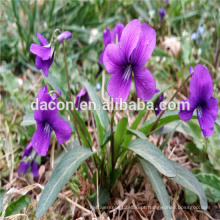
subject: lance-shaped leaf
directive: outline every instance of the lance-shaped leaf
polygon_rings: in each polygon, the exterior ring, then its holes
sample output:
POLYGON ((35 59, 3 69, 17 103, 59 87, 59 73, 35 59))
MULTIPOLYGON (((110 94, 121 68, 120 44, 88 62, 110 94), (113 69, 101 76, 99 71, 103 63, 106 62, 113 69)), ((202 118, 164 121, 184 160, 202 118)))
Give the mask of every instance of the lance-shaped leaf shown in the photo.
MULTIPOLYGON (((172 112, 168 112, 163 114, 163 116, 162 116, 157 124, 156 128, 153 130, 157 130, 166 124, 171 123, 171 122, 181 120, 178 115, 179 111, 174 111, 172 112)), ((146 136, 149 133, 154 124, 157 119, 157 117, 155 117, 149 120, 141 126, 138 130, 143 132, 146 136)), ((195 111, 192 117, 192 119, 197 119, 197 116, 195 111)))
POLYGON ((152 164, 163 174, 166 176, 170 177, 174 177, 176 176, 176 172, 173 165, 171 161, 167 159, 161 151, 152 143, 147 140, 137 139, 132 141, 131 141, 128 147, 128 149, 132 150, 133 151, 140 156, 151 163, 152 164))
POLYGON ((56 167, 45 187, 38 203, 36 215, 38 219, 39 218, 42 217, 49 208, 53 203, 57 197, 62 188, 68 181, 72 176, 82 162, 94 154, 91 150, 86 147, 82 146, 78 147, 77 147, 70 151, 64 156, 56 167))
POLYGON ((159 201, 164 215, 166 220, 170 220, 171 218, 171 209, 169 196, 167 192, 166 188, 160 175, 156 168, 151 164, 147 161, 139 157, 139 160, 143 168, 143 169, 147 176, 150 181, 151 184, 159 201))
POLYGON ((201 184, 199 182, 195 176, 187 169, 179 164, 173 161, 172 162, 173 164, 177 174, 175 178, 172 178, 170 179, 182 186, 193 192, 199 197, 200 201, 201 208, 204 210, 206 210, 208 205, 206 196, 201 184))

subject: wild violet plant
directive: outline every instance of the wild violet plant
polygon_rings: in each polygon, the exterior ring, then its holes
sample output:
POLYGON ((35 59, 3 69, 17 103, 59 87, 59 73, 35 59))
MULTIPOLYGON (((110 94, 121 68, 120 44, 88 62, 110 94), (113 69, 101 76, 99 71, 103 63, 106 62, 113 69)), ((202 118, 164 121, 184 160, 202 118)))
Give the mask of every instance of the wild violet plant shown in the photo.
MULTIPOLYGON (((87 164, 89 159, 93 167, 87 166, 86 173, 90 169, 92 176, 92 180, 97 190, 97 194, 88 195, 88 199, 95 204, 95 212, 84 209, 94 217, 100 212, 99 207, 107 201, 97 199, 98 191, 108 199, 110 195, 111 188, 120 180, 123 184, 129 174, 130 170, 135 163, 140 163, 152 186, 161 205, 164 216, 167 220, 171 220, 171 212, 170 199, 160 173, 170 181, 174 181, 194 193, 199 197, 201 208, 207 210, 207 201, 204 190, 194 175, 179 164, 166 158, 162 151, 165 146, 161 145, 159 148, 148 140, 149 135, 154 134, 158 129, 171 122, 182 120, 198 119, 200 124, 202 133, 207 137, 213 134, 213 129, 218 111, 217 100, 212 97, 213 89, 211 77, 207 68, 199 64, 194 69, 190 67, 190 74, 178 89, 170 100, 171 101, 175 98, 179 91, 187 82, 191 78, 189 87, 190 95, 187 99, 191 105, 190 111, 185 110, 170 112, 159 109, 155 110, 156 116, 140 125, 148 110, 140 110, 131 126, 127 128, 128 120, 125 116, 121 118, 118 124, 114 124, 114 115, 118 112, 113 108, 110 119, 106 110, 92 111, 97 132, 98 149, 94 149, 90 134, 79 113, 79 105, 82 100, 86 101, 93 100, 101 107, 101 101, 94 88, 89 82, 82 78, 82 89, 76 97, 75 108, 67 110, 70 120, 66 121, 58 115, 58 109, 50 110, 35 110, 34 117, 37 123, 37 128, 30 143, 25 150, 19 169, 21 173, 25 173, 30 166, 35 177, 37 169, 32 151, 36 151, 39 155, 46 156, 49 146, 51 133, 53 129, 60 145, 70 140, 71 135, 77 135, 79 143, 74 142, 74 148, 69 148, 54 170, 41 195, 38 203, 36 215, 38 218, 42 217, 53 203, 64 185, 71 179, 75 171, 83 164, 87 164), (192 113, 197 107, 197 115, 192 113), (71 130, 71 120, 75 126, 71 130), (30 159, 25 161, 25 157, 30 159)), ((120 97, 123 101, 128 99, 133 72, 137 95, 147 103, 151 100, 157 107, 164 98, 164 93, 168 88, 160 91, 156 89, 156 84, 152 74, 144 66, 153 52, 156 42, 156 31, 146 24, 142 24, 136 19, 129 22, 125 27, 119 24, 112 37, 109 28, 104 33, 105 48, 102 53, 103 63, 108 73, 112 75, 107 87, 108 95, 114 99, 116 105, 120 97)), ((66 106, 68 101, 72 101, 72 95, 68 75, 68 71, 63 40, 72 37, 71 33, 64 32, 57 37, 53 36, 50 45, 41 34, 37 34, 42 46, 31 45, 31 52, 37 55, 36 67, 42 70, 47 78, 49 68, 53 61, 54 55, 59 49, 59 44, 63 42, 64 56, 69 95, 65 100, 61 95, 60 91, 48 91, 47 86, 43 86, 38 93, 37 97, 39 103, 56 103, 59 98, 66 106), (44 66, 46 62, 46 72, 44 66), (65 33, 64 37, 60 36, 65 33)))

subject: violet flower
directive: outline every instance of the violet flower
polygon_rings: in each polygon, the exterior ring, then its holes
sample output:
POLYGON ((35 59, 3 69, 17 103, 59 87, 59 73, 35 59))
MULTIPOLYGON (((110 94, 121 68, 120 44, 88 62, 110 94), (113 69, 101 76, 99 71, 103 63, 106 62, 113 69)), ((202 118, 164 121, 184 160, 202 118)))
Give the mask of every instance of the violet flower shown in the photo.
POLYGON ((132 72, 134 72, 134 77, 137 95, 140 98, 144 100, 148 100, 152 98, 155 92, 156 84, 154 79, 150 71, 144 67, 143 67, 146 63, 150 57, 154 49, 156 42, 156 34, 155 30, 145 23, 141 25, 141 22, 137 19, 136 19, 129 22, 123 30, 119 44, 109 44, 106 48, 103 58, 104 65, 108 73, 112 75, 108 83, 107 87, 108 95, 116 101, 120 101, 120 97, 124 101, 126 101, 128 97, 131 85, 132 76, 132 72))
POLYGON ((194 34, 193 32, 191 36, 192 40, 196 40, 197 38, 197 33, 195 31, 194 34))
MULTIPOLYGON (((164 94, 162 93, 155 102, 154 105, 155 105, 155 109, 154 109, 156 116, 161 112, 160 104, 164 99, 164 94)), ((156 89, 155 91, 156 93, 160 92, 160 90, 156 89)))
POLYGON ((191 65, 189 69, 189 74, 192 74, 194 71, 193 67, 191 65))
MULTIPOLYGON (((32 138, 32 145, 38 154, 45 156, 49 148, 51 133, 53 129, 60 145, 69 140, 71 136, 71 128, 69 124, 63 119, 59 117, 58 116, 59 110, 58 110, 56 105, 58 101, 57 100, 57 95, 53 95, 53 98, 49 95, 47 90, 47 86, 43 86, 39 91, 37 96, 38 100, 39 106, 38 110, 35 110, 34 115, 34 117, 37 123, 37 129, 34 134, 32 138), (41 104, 42 106, 44 102, 47 105, 47 109, 43 110, 41 110, 41 104), (52 106, 49 106, 49 102, 50 104, 52 106)), ((60 94, 61 94, 59 90, 58 92, 60 94)))
POLYGON ((105 47, 102 52, 100 56, 99 62, 102 63, 103 63, 103 56, 106 48, 108 44, 114 43, 117 37, 118 44, 120 41, 121 35, 124 28, 124 25, 120 23, 118 24, 113 28, 112 35, 110 29, 107 28, 103 33, 103 38, 105 46, 105 47))
MULTIPOLYGON (((55 49, 54 50, 51 54, 51 47, 46 39, 41 34, 37 33, 36 33, 38 38, 40 41, 40 45, 35 44, 31 44, 30 50, 33 54, 37 55, 35 61, 36 68, 39 70, 43 69, 42 70, 45 76, 48 77, 48 71, 53 62, 55 49), (45 46, 49 46, 50 47, 45 47, 45 46), (51 55, 52 53, 52 57, 51 55)), ((68 38, 72 38, 72 34, 68 31, 65 31, 57 37, 59 44, 61 44, 63 40, 67 39, 68 38)))
POLYGON ((39 177, 38 169, 38 165, 34 160, 37 155, 36 151, 33 156, 32 154, 32 150, 33 152, 34 150, 32 146, 32 140, 27 146, 24 151, 23 155, 22 156, 22 161, 21 161, 19 166, 18 173, 19 177, 21 177, 21 174, 25 174, 27 171, 29 167, 31 167, 31 171, 34 177, 39 177))
POLYGON ((217 99, 213 97, 212 98, 213 90, 213 85, 211 76, 207 68, 200 64, 197 64, 194 70, 189 87, 190 91, 190 95, 186 100, 182 100, 185 102, 185 110, 183 109, 183 105, 180 105, 181 109, 179 113, 179 117, 184 121, 186 121, 190 120, 192 116, 195 109, 197 109, 197 115, 200 126, 204 137, 208 137, 212 135, 215 121, 217 119, 218 113, 218 106, 217 99), (187 108, 186 101, 190 102, 189 103, 190 108, 188 111, 187 108))
POLYGON ((199 26, 198 29, 201 36, 203 36, 204 31, 204 27, 203 26, 199 26))
POLYGON ((163 19, 166 14, 166 13, 165 9, 161 8, 159 10, 158 8, 158 13, 160 17, 160 21, 164 20, 163 19))
POLYGON ((78 108, 76 109, 80 111, 81 110, 80 106, 81 102, 85 101, 88 105, 89 100, 89 96, 86 89, 83 87, 80 91, 76 96, 75 107, 78 108))

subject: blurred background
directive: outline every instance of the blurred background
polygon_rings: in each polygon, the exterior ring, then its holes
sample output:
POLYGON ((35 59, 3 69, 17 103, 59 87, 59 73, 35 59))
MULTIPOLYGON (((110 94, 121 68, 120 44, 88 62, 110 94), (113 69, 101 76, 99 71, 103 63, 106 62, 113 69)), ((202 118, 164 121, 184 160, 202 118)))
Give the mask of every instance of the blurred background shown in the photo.
MULTIPOLYGON (((72 32, 73 38, 65 41, 68 66, 71 83, 71 89, 74 96, 81 89, 80 76, 84 76, 95 86, 102 83, 102 72, 105 67, 98 62, 100 54, 104 46, 102 34, 106 28, 112 29, 119 22, 125 25, 131 20, 137 18, 143 23, 147 23, 155 29, 157 34, 157 43, 152 56, 146 65, 156 79, 158 90, 173 84, 176 89, 188 75, 190 66, 194 67, 199 63, 207 66, 212 76, 214 84, 214 95, 220 104, 220 71, 219 66, 220 62, 220 0, 162 0, 158 1, 148 0, 120 0, 116 1, 106 0, 92 0, 88 1, 76 0, 8 0, 0 2, 1 25, 0 30, 1 37, 0 42, 0 117, 0 187, 2 187, 13 179, 13 173, 17 170, 23 150, 35 131, 35 126, 21 126, 23 115, 31 113, 30 104, 34 100, 39 89, 44 83, 58 89, 62 88, 63 95, 68 91, 66 81, 62 48, 60 44, 60 51, 49 71, 49 77, 47 78, 35 68, 35 55, 29 52, 31 43, 39 44, 36 33, 41 33, 49 42, 55 29, 72 32), (11 158, 13 154, 13 161, 11 166, 11 158)), ((207 153, 207 161, 202 172, 215 174, 217 179, 219 178, 220 166, 218 161, 220 156, 219 131, 213 139, 211 151, 207 153)), ((201 136, 196 133, 193 137, 195 147, 189 146, 189 149, 200 149, 201 136)), ((186 87, 178 99, 183 99, 189 92, 186 87)), ((212 195, 217 194, 214 190, 209 197, 210 201, 216 201, 212 195)), ((131 98, 135 100, 135 90, 133 84, 131 98)), ((41 158, 41 164, 45 163, 46 158, 41 158)), ((107 73, 105 83, 108 82, 109 75, 107 73)), ((197 160, 192 156, 196 163, 203 162, 197 160)), ((218 194, 220 201, 220 188, 218 194)), ((96 92, 100 92, 98 87, 96 92)))

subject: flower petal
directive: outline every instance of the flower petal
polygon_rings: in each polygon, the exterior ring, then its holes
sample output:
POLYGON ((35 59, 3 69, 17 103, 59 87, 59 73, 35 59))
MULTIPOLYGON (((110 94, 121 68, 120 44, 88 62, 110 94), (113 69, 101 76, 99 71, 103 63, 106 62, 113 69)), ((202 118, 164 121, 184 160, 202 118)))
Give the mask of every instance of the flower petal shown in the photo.
MULTIPOLYGON (((56 94, 53 94, 52 99, 55 101, 57 101, 57 98, 60 97, 56 94)), ((57 90, 57 92, 61 97, 61 91, 59 90, 57 90)))
POLYGON ((114 99, 114 102, 116 102, 120 103, 120 99, 121 97, 122 101, 126 101, 128 97, 131 85, 132 73, 126 75, 122 70, 120 70, 113 74, 108 83, 107 87, 107 91, 109 96, 114 99))
POLYGON ((214 125, 216 118, 217 120, 218 114, 218 103, 216 98, 211 97, 211 99, 207 101, 203 107, 198 107, 197 110, 197 114, 200 126, 202 130, 204 137, 208 137, 212 135, 214 131, 214 125))
POLYGON ((193 67, 191 65, 189 69, 189 74, 192 74, 194 71, 193 67))
POLYGON ((18 169, 18 174, 20 178, 21 176, 21 174, 25 174, 26 173, 28 168, 29 168, 30 163, 23 161, 21 161, 18 169))
POLYGON ((48 45, 49 44, 47 40, 46 40, 44 36, 39 33, 36 33, 37 36, 43 46, 48 45))
POLYGON ((111 40, 113 43, 116 39, 116 35, 117 36, 117 40, 119 44, 121 37, 123 29, 124 29, 124 25, 120 23, 118 24, 114 27, 114 28, 112 32, 112 36, 111 40))
POLYGON ((130 57, 133 51, 136 47, 140 37, 141 31, 141 24, 139 20, 137 19, 133 19, 135 20, 130 21, 125 27, 122 33, 120 41, 120 47, 125 57, 127 62, 129 62, 130 57))
POLYGON ((178 115, 179 115, 180 119, 186 122, 186 121, 190 120, 192 116, 194 111, 198 104, 198 100, 195 97, 191 96, 186 99, 187 100, 182 100, 180 103, 180 111, 178 115), (188 107, 187 103, 188 101, 189 105, 188 107), (189 106, 189 110, 187 109, 189 106))
POLYGON ((143 67, 133 67, 134 77, 136 89, 137 95, 140 99, 142 99, 146 101, 151 99, 155 93, 156 88, 156 84, 155 80, 153 76, 149 70, 143 67))
POLYGON ((35 61, 35 65, 38 70, 41 70, 42 68, 42 59, 38 56, 36 56, 35 61))
POLYGON ((141 33, 140 38, 138 42, 137 46, 134 50, 131 56, 131 63, 134 65, 139 66, 143 66, 147 62, 150 57, 151 56, 156 44, 156 34, 155 30, 145 23, 141 25, 141 33))
POLYGON ((72 130, 68 122, 64 121, 62 118, 58 117, 52 122, 51 126, 55 132, 58 142, 60 145, 69 140, 71 136, 71 132, 72 130))
POLYGON ((48 73, 49 69, 53 62, 54 58, 54 52, 52 58, 44 61, 42 61, 42 70, 45 76, 48 77, 48 73))
POLYGON ((33 175, 35 178, 39 177, 38 166, 38 165, 33 159, 31 166, 31 171, 33 175))
POLYGON ((111 43, 111 33, 110 29, 107 28, 107 29, 103 31, 103 38, 105 46, 105 47, 109 44, 111 43))
POLYGON ((213 91, 213 85, 211 76, 208 69, 204 66, 200 64, 197 64, 194 70, 194 72, 192 76, 191 81, 189 85, 190 90, 190 94, 201 100, 208 100, 212 97, 213 91))
POLYGON ((30 141, 30 142, 26 147, 22 155, 22 160, 25 156, 29 156, 31 154, 32 148, 32 141, 30 141))
POLYGON ((206 103, 205 108, 204 106, 205 110, 205 111, 209 112, 210 116, 211 114, 215 122, 216 118, 217 120, 218 114, 218 102, 216 98, 212 97, 211 96, 211 100, 210 98, 206 103))
MULTIPOLYGON (((155 102, 154 104, 155 106, 155 114, 157 115, 163 110, 160 108, 160 104, 164 99, 164 94, 162 93, 155 102)), ((160 92, 160 90, 156 89, 155 92, 156 93, 160 92)))
POLYGON ((115 72, 119 72, 127 63, 123 54, 119 46, 115 44, 109 44, 106 48, 104 53, 103 60, 104 65, 106 69, 109 74, 114 74, 115 72))
POLYGON ((32 138, 33 147, 39 155, 46 156, 49 146, 50 142, 51 132, 48 128, 47 130, 45 126, 43 123, 37 123, 37 128, 32 138))
POLYGON ((86 100, 88 95, 87 96, 87 92, 84 86, 76 96, 75 107, 79 110, 81 110, 80 105, 81 102, 86 100))
POLYGON ((59 44, 63 43, 61 42, 68 38, 72 38, 72 34, 68 31, 65 31, 61 33, 57 38, 59 42, 59 44))
POLYGON ((208 137, 212 135, 214 131, 214 124, 215 122, 213 118, 209 113, 208 111, 204 111, 203 109, 202 114, 202 116, 198 116, 202 113, 198 111, 200 110, 198 108, 197 110, 198 119, 203 135, 205 136, 203 137, 208 137))
POLYGON ((48 60, 50 57, 51 52, 51 48, 45 48, 42 46, 40 46, 36 44, 31 44, 30 51, 34 54, 38 56, 43 60, 48 60))
POLYGON ((105 50, 105 48, 104 48, 101 53, 99 60, 99 63, 103 63, 103 58, 105 50))
POLYGON ((39 89, 37 96, 35 97, 39 99, 37 100, 40 101, 41 97, 42 99, 43 94, 48 94, 48 89, 46 85, 42 86, 44 87, 41 87, 40 91, 39 89))
POLYGON ((59 112, 56 106, 56 103, 49 94, 43 94, 40 100, 39 99, 38 110, 35 110, 34 115, 34 117, 37 123, 43 123, 47 122, 47 123, 51 124, 56 117, 58 117, 58 112, 59 112), (53 110, 49 109, 49 104, 51 101, 55 102, 50 104, 51 105, 50 107, 52 108, 56 108, 53 110))

